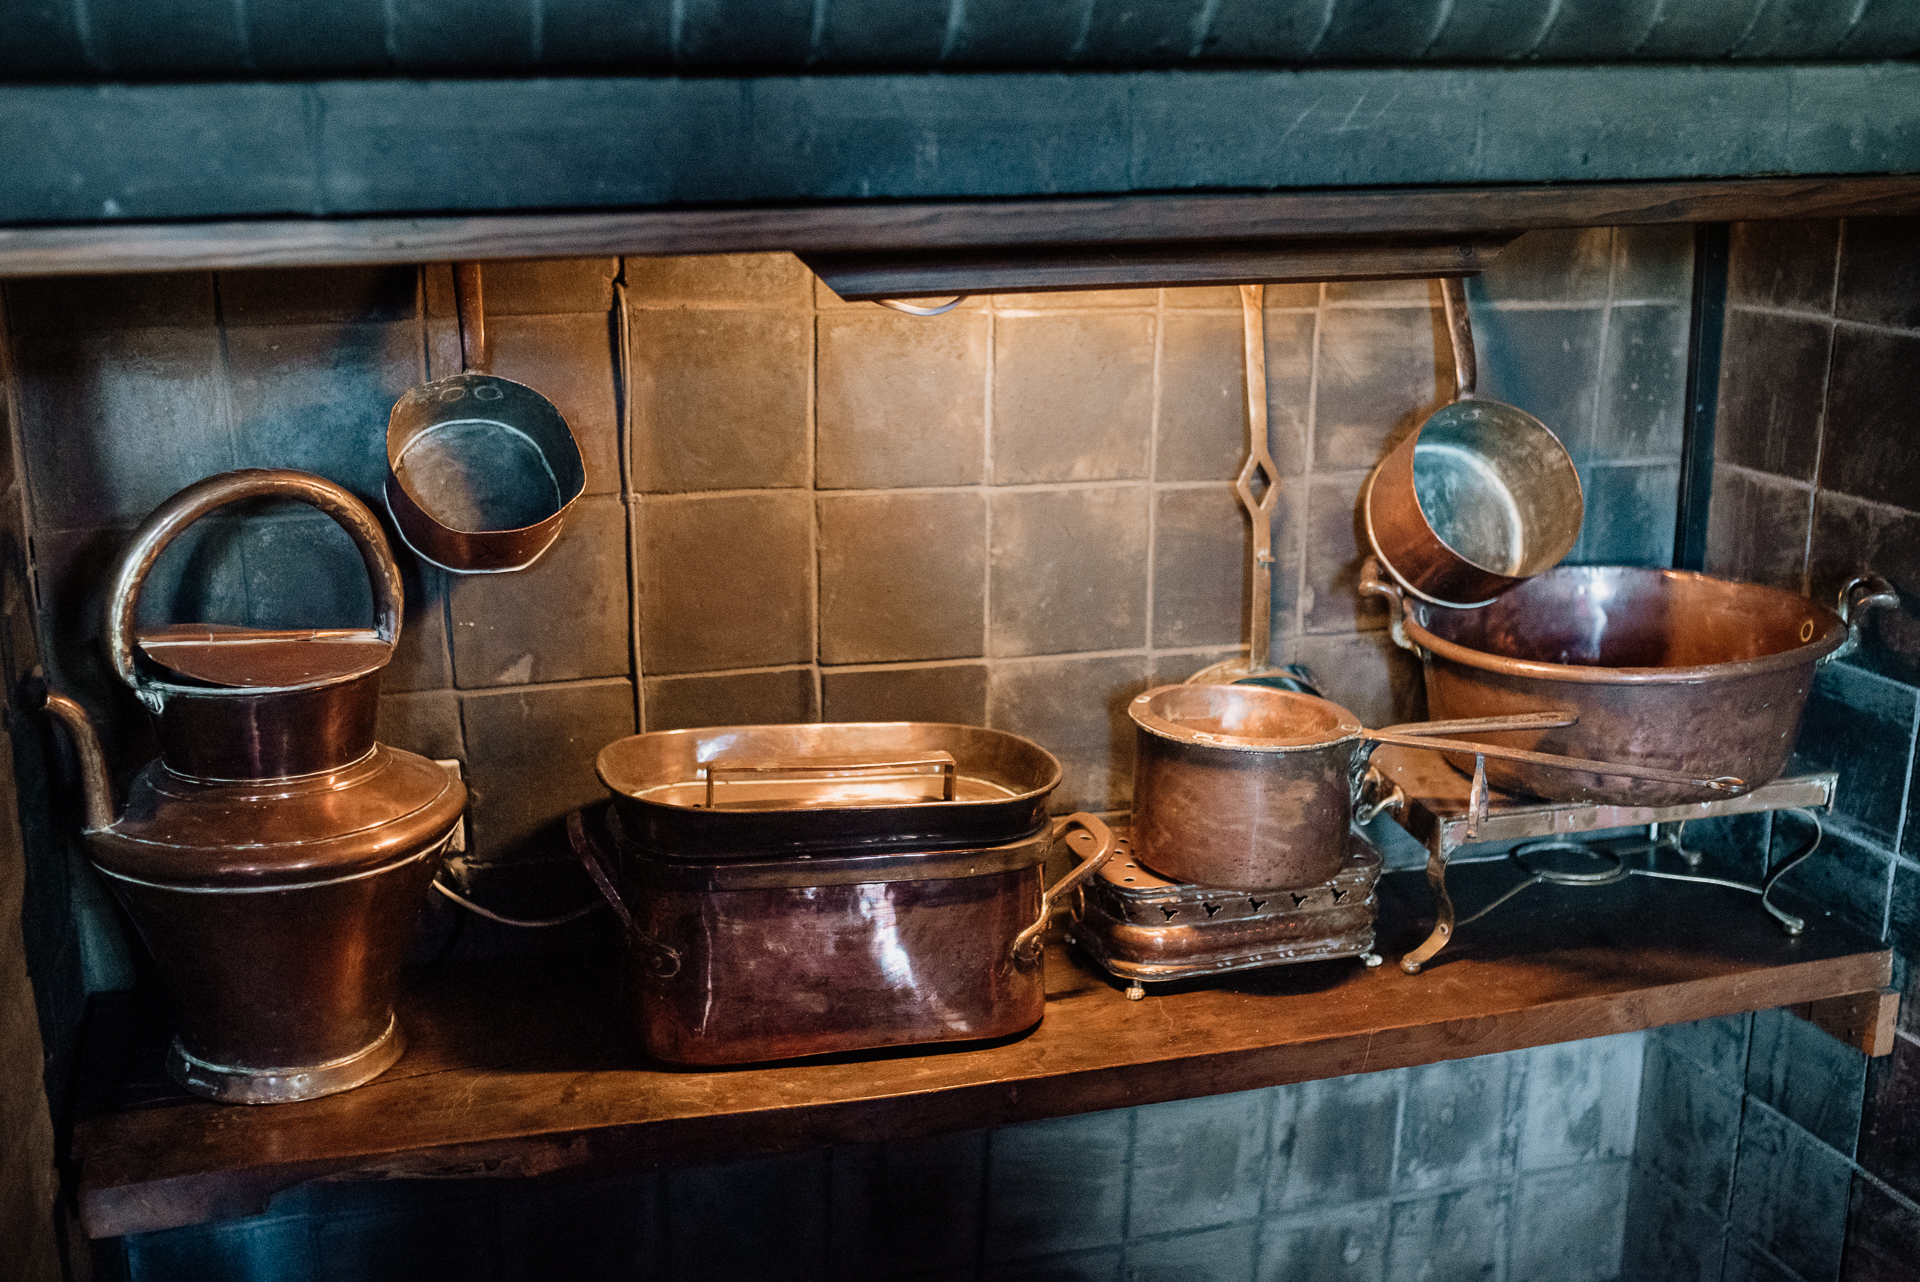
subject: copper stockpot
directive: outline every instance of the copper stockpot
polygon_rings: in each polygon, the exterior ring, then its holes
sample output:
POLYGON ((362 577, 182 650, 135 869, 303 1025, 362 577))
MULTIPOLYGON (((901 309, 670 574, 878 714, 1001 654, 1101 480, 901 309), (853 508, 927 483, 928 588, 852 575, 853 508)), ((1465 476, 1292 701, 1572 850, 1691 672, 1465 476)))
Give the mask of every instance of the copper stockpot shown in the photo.
POLYGON ((568 821, 575 848, 626 928, 625 1015, 637 1044, 653 1059, 680 1065, 727 1065, 905 1045, 1006 1037, 1035 1025, 1044 1016, 1043 933, 1053 911, 1110 858, 1114 839, 1099 819, 1078 813, 1016 841, 984 848, 801 855, 768 859, 664 860, 624 837, 618 810, 609 808, 604 821, 575 812, 568 821), (1094 853, 1051 887, 1044 886, 1042 864, 1057 837, 1069 827, 1084 828, 1098 840, 1094 853))
MULTIPOLYGON (((1578 768, 1583 762, 1522 750, 1465 742, 1454 735, 1516 730, 1534 732, 1571 723, 1571 714, 1529 711, 1494 717, 1404 724, 1380 730, 1367 730, 1349 711, 1324 699, 1289 691, 1249 685, 1182 684, 1157 687, 1136 697, 1128 707, 1138 731, 1132 838, 1135 857, 1162 876, 1199 886, 1252 891, 1316 887, 1336 874, 1348 858, 1350 827, 1367 821, 1390 799, 1371 795, 1365 767, 1373 746, 1384 743, 1441 751, 1524 758, 1537 767, 1578 768)), ((1717 794, 1740 790, 1740 779, 1691 779, 1640 765, 1619 765, 1621 772, 1698 786, 1717 794)))
MULTIPOLYGON (((1790 756, 1816 668, 1852 650, 1863 610, 1897 601, 1886 581, 1870 574, 1853 580, 1840 593, 1838 613, 1791 592, 1683 571, 1627 567, 1563 567, 1541 574, 1482 609, 1461 612, 1410 602, 1370 564, 1362 573, 1361 592, 1388 597, 1394 640, 1422 657, 1430 712, 1445 717, 1490 716, 1517 709, 1558 709, 1577 719, 1565 726, 1499 734, 1491 742, 1599 762, 1634 763, 1701 777, 1735 775, 1757 787, 1778 777, 1790 756)), ((1498 789, 1549 799, 1640 806, 1664 806, 1711 800, 1718 794, 1707 788, 1624 777, 1613 771, 1544 771, 1524 763, 1489 760, 1488 779, 1498 789)))
POLYGON ((179 1022, 166 1064, 172 1078, 190 1092, 228 1101, 266 1104, 330 1094, 368 1081, 398 1059, 404 1044, 391 1005, 411 929, 465 801, 464 787, 429 760, 373 742, 379 676, 399 634, 402 598, 399 575, 377 521, 357 499, 321 477, 285 470, 247 470, 209 477, 164 502, 136 531, 114 568, 107 618, 108 649, 114 668, 155 716, 162 756, 140 771, 117 818, 99 741, 79 704, 52 693, 46 703, 77 743, 86 795, 85 837, 90 854, 151 950, 179 1022), (275 631, 201 624, 134 631, 141 586, 167 544, 198 518, 235 500, 263 497, 298 499, 327 513, 355 539, 370 577, 377 618, 373 629, 275 631))

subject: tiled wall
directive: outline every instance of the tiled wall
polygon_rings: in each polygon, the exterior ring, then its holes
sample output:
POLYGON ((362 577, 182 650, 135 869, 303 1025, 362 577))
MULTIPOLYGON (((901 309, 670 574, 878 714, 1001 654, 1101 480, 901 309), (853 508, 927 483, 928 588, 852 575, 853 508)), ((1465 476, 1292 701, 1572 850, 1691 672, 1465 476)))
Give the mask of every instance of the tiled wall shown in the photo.
MULTIPOLYGON (((995 298, 928 320, 838 302, 789 257, 500 264, 486 269, 494 368, 554 398, 581 436, 589 486, 559 546, 527 573, 455 579, 403 557, 410 595, 401 652, 387 674, 380 734, 395 745, 464 761, 474 791, 466 888, 494 908, 535 916, 569 908, 591 894, 554 841, 565 812, 602 794, 590 765, 600 746, 635 729, 746 721, 909 717, 983 722, 1035 737, 1068 766, 1057 806, 1125 810, 1132 774, 1125 700, 1244 646, 1246 529, 1228 487, 1244 453, 1239 295, 1223 288, 995 298), (629 360, 620 362, 618 287, 628 291, 629 360)), ((1630 1092, 1638 1056, 1610 1043, 1269 1092, 1227 1106, 1200 1101, 941 1142, 925 1170, 990 1172, 982 1193, 935 1226, 960 1246, 927 1276, 1037 1276, 1012 1259, 1083 1251, 1064 1276, 1181 1276, 1267 1276, 1293 1258, 1354 1278, 1405 1277, 1426 1257, 1456 1260, 1464 1275, 1608 1277, 1615 1271, 1629 1125, 1552 1141, 1532 1084, 1554 1074, 1630 1092), (1232 1158, 1168 1156, 1190 1118, 1232 1158), (1535 1234, 1538 1206, 1578 1207, 1584 1229, 1535 1234), (1319 1138, 1300 1139, 1286 1118, 1311 1115, 1319 1138), (1212 1201, 1199 1190, 1219 1169, 1234 1172, 1212 1201), (1574 1254, 1540 1274, 1536 1256, 1574 1254)), ((183 484, 225 467, 287 465, 319 470, 378 505, 386 412, 403 389, 457 361, 445 267, 14 282, 6 285, 41 623, 52 678, 100 713, 123 765, 151 754, 142 716, 102 667, 98 623, 104 567, 139 516, 183 484)), ((1276 660, 1308 662, 1333 696, 1375 725, 1420 714, 1417 673, 1385 640, 1383 614, 1356 599, 1356 499, 1369 467, 1451 391, 1452 367, 1432 286, 1377 283, 1269 288, 1266 318, 1272 452, 1281 478, 1272 626, 1276 660)), ((1589 487, 1589 520, 1575 559, 1661 563, 1670 557, 1684 377, 1691 233, 1656 228, 1530 234, 1471 286, 1484 394, 1520 403, 1562 433, 1589 487)), ((644 1271, 674 1251, 635 1208, 743 1198, 792 1182, 797 1270, 910 1277, 894 1264, 848 1262, 817 1206, 868 1217, 850 1173, 883 1158, 835 1154, 623 1182, 580 1195, 519 1187, 427 1206, 389 1188, 340 1204, 302 1193, 262 1219, 130 1242, 137 1276, 266 1277, 283 1247, 329 1276, 413 1233, 516 1270, 518 1229, 469 1233, 470 1216, 526 1227, 524 1239, 612 1252, 644 1271)), ((161 563, 148 596, 151 616, 324 624, 363 617, 367 596, 350 546, 311 514, 272 510, 208 523, 161 563)), ((593 943, 604 923, 516 934, 434 899, 419 942, 423 960, 593 943)), ((90 983, 134 983, 141 958, 84 876, 73 889, 90 983)))
MULTIPOLYGON (((1840 794, 1819 856, 1783 883, 1810 895, 1820 908, 1890 942, 1906 993, 1893 1055, 1871 1061, 1777 1010, 1661 1032, 1649 1042, 1636 1177, 1631 1277, 1869 1281, 1913 1277, 1920 1254, 1920 1035, 1913 961, 1920 953, 1920 819, 1913 782, 1920 715, 1920 266, 1920 220, 1851 220, 1735 227, 1708 564, 1713 573, 1777 584, 1828 601, 1850 575, 1873 568, 1896 584, 1903 606, 1871 615, 1860 652, 1821 671, 1798 747, 1801 766, 1841 771, 1840 794)), ((1803 819, 1743 820, 1747 840, 1722 848, 1745 879, 1758 875, 1762 850, 1782 857, 1811 831, 1803 819)))

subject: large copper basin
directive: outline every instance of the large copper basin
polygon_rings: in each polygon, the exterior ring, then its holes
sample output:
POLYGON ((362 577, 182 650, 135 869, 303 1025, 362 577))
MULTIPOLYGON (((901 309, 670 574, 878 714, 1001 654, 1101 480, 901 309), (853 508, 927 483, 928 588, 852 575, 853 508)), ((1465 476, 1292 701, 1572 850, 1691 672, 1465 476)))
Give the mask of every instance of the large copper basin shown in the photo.
MULTIPOLYGON (((1376 576, 1364 589, 1395 598, 1395 638, 1423 657, 1430 716, 1447 720, 1545 708, 1575 714, 1578 722, 1561 728, 1471 736, 1477 740, 1588 759, 1650 765, 1697 777, 1738 776, 1751 788, 1778 778, 1793 748, 1816 667, 1849 643, 1849 626, 1839 613, 1791 592, 1681 571, 1626 567, 1561 567, 1536 576, 1478 610, 1453 610, 1418 601, 1405 602, 1376 576)), ((1488 781, 1499 789, 1554 800, 1657 806, 1712 800, 1712 790, 1605 774, 1546 770, 1523 763, 1487 760, 1488 781)))

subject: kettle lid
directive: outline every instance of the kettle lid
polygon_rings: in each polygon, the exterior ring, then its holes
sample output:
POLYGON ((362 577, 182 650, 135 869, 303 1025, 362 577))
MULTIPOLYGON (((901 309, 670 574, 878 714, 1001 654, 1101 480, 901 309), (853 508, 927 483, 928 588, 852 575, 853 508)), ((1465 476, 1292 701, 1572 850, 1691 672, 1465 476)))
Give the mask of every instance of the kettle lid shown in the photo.
POLYGON ((324 685, 357 677, 384 667, 392 655, 393 643, 372 629, 265 629, 194 622, 143 629, 135 636, 140 652, 170 675, 195 685, 239 689, 280 689, 324 685))

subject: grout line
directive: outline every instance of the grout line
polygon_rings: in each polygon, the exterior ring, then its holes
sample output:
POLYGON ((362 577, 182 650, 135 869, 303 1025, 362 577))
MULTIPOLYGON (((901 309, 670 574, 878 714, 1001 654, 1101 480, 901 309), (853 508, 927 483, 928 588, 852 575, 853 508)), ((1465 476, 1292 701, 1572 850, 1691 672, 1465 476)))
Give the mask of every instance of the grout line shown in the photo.
POLYGON ((1147 475, 1149 488, 1146 507, 1147 532, 1143 617, 1145 642, 1149 667, 1153 664, 1156 630, 1156 575, 1158 474, 1157 470, 1163 387, 1165 288, 1156 291, 1157 308, 1153 322, 1153 351, 1150 378, 1150 405, 1148 429, 1147 475))
MULTIPOLYGON (((1920 750, 1920 700, 1916 700, 1914 715, 1909 731, 1909 741, 1906 767, 1901 784, 1900 798, 1892 847, 1897 857, 1904 844, 1912 797, 1912 788, 1917 754, 1920 750)), ((1891 923, 1892 875, 1890 871, 1887 918, 1883 923, 1882 939, 1886 938, 1891 923)))
MULTIPOLYGON (((989 296, 985 310, 987 326, 981 457, 981 491, 988 491, 994 476, 993 446, 995 427, 995 399, 997 380, 998 313, 994 306, 998 296, 989 296)), ((983 603, 981 649, 983 655, 993 653, 993 549, 993 507, 990 491, 983 507, 984 539, 982 577, 982 595, 983 603)))
POLYGON ((1842 219, 1837 235, 1829 313, 1824 319, 1826 324, 1826 349, 1820 388, 1819 407, 1815 424, 1816 451, 1813 467, 1813 483, 1808 495, 1806 533, 1803 541, 1800 586, 1802 595, 1811 596, 1812 546, 1814 538, 1825 451, 1825 440, 1834 356, 1837 345, 1837 328, 1832 312, 1832 299, 1837 297, 1838 272, 1845 240, 1846 222, 1842 219))

